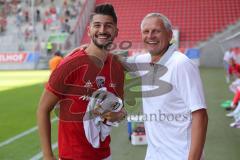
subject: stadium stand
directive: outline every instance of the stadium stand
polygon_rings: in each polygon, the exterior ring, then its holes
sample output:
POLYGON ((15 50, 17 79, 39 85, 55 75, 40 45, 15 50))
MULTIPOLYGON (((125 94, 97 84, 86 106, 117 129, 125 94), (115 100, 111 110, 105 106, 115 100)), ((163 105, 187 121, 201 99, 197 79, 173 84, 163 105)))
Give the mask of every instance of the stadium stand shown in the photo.
MULTIPOLYGON (((28 0, 23 1, 15 0, 10 0, 8 1, 0 1, 1 5, 0 6, 0 41, 1 45, 0 50, 0 69, 32 69, 37 68, 39 69, 48 68, 48 61, 56 50, 64 50, 64 43, 66 39, 71 33, 80 11, 81 7, 85 0, 73 0, 69 1, 63 0, 34 0, 36 1, 28 0), (9 57, 18 56, 17 53, 22 54, 23 52, 28 54, 33 53, 36 58, 35 64, 30 66, 28 65, 24 67, 24 64, 20 66, 13 64, 13 61, 8 61, 9 57), (50 41, 51 45, 51 53, 47 52, 48 48, 47 47, 50 41)), ((28 55, 26 59, 22 58, 21 63, 30 59, 28 55)), ((20 56, 19 59, 22 57, 24 56, 20 56)))
MULTIPOLYGON (((211 36, 217 32, 221 32, 223 30, 229 25, 235 23, 239 19, 240 15, 240 4, 238 0, 231 0, 227 1, 223 0, 210 0, 212 1, 204 0, 199 1, 183 0, 179 1, 179 0, 164 1, 158 0, 144 1, 146 0, 133 0, 129 1, 125 0, 96 0, 96 4, 108 2, 113 4, 115 7, 118 15, 119 21, 118 25, 120 29, 119 33, 119 37, 117 39, 118 43, 122 41, 127 40, 131 41, 134 43, 133 47, 137 48, 141 45, 140 35, 140 31, 139 27, 143 16, 150 12, 160 12, 166 15, 171 20, 174 27, 180 31, 180 48, 187 48, 195 46, 198 42, 207 40, 211 36)), ((85 33, 82 43, 89 41, 87 35, 85 33)))

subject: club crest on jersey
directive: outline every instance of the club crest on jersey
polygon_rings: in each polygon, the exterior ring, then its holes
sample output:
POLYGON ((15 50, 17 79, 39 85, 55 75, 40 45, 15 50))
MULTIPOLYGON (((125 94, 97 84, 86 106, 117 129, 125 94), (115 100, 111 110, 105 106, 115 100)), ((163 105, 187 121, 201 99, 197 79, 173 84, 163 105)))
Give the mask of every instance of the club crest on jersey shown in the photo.
POLYGON ((98 87, 99 88, 100 88, 104 87, 105 83, 105 77, 103 76, 97 76, 96 79, 96 83, 98 87))

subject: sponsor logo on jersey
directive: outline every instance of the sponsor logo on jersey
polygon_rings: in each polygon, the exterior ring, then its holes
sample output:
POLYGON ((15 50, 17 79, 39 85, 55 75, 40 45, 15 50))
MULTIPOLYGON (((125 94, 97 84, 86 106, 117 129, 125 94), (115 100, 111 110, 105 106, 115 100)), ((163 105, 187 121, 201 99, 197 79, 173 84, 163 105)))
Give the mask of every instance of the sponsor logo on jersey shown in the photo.
POLYGON ((109 87, 114 88, 116 88, 116 84, 115 83, 111 83, 110 82, 109 87))

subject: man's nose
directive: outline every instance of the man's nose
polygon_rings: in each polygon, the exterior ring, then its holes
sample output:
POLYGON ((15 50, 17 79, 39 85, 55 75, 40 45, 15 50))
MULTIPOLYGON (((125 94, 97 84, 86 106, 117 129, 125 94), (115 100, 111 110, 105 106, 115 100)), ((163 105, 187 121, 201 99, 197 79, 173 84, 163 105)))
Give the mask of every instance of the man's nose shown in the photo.
POLYGON ((101 25, 99 31, 100 33, 104 33, 106 28, 104 25, 101 25))
POLYGON ((153 38, 154 36, 154 32, 153 31, 149 31, 147 35, 148 38, 153 38))

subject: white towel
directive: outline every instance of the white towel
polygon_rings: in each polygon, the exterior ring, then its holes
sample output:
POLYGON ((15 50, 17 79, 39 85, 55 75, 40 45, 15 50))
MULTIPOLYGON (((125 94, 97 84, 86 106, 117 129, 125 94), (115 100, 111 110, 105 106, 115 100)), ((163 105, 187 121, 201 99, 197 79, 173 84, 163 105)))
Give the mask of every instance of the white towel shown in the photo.
POLYGON ((100 141, 104 141, 106 137, 110 134, 113 125, 114 126, 118 127, 118 122, 109 122, 107 121, 105 125, 103 121, 100 116, 94 116, 92 112, 94 110, 101 114, 108 112, 116 112, 120 111, 123 106, 122 100, 114 95, 113 93, 109 92, 104 88, 100 88, 92 94, 92 97, 91 97, 87 107, 86 113, 85 113, 83 121, 85 134, 87 139, 91 145, 95 148, 99 148, 100 146, 100 141))

